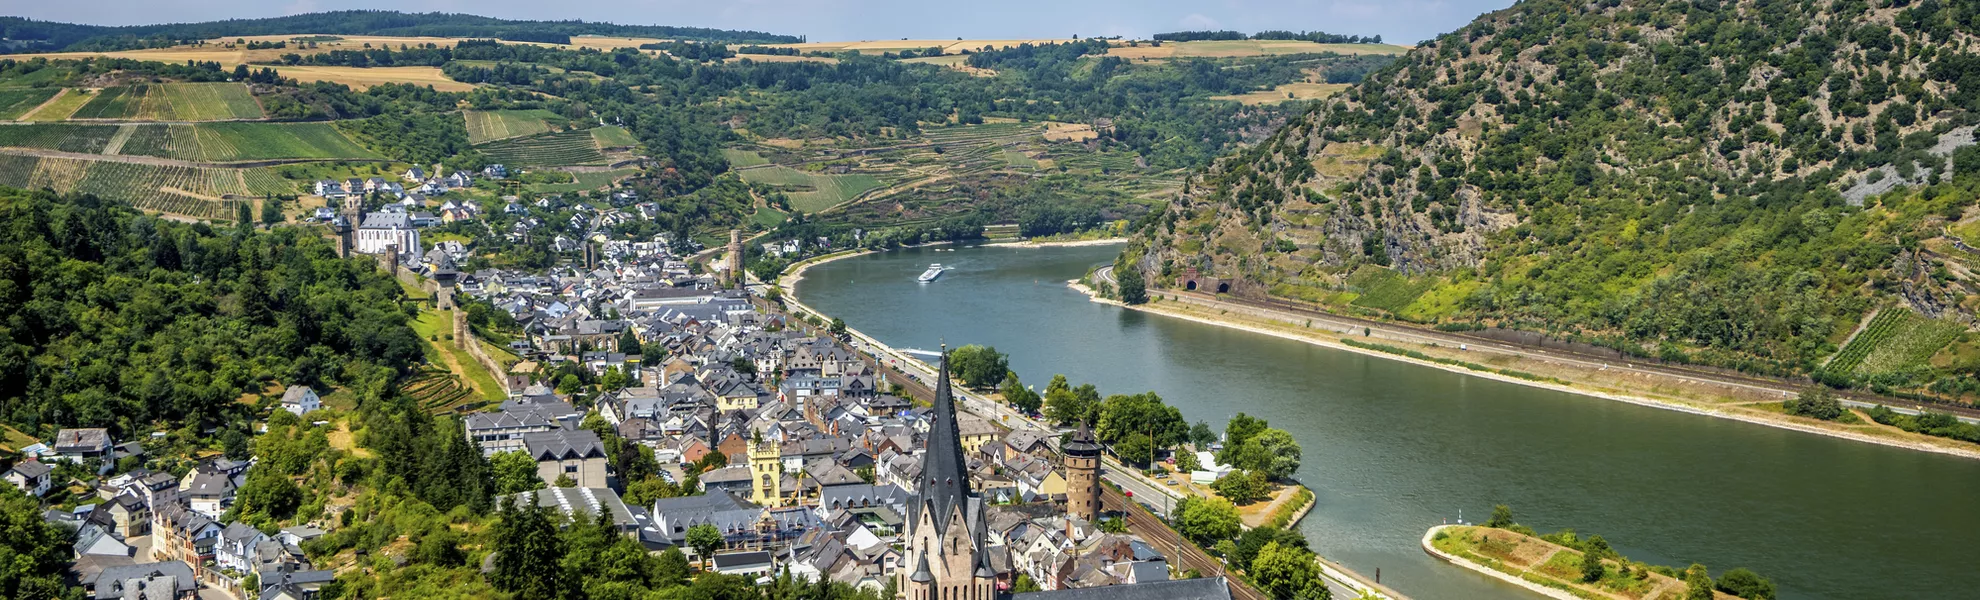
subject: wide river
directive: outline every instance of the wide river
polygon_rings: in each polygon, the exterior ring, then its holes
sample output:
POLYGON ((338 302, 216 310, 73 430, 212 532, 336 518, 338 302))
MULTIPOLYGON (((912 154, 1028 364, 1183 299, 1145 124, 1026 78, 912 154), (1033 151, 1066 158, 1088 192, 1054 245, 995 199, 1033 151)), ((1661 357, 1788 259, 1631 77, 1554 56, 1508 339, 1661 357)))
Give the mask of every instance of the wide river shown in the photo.
POLYGON ((1521 386, 1094 303, 1063 285, 1095 264, 1111 261, 1118 246, 1099 247, 915 249, 849 258, 810 268, 798 288, 803 301, 896 348, 981 343, 1005 351, 1024 382, 1041 388, 1057 372, 1109 394, 1154 391, 1192 420, 1207 420, 1217 428, 1238 411, 1261 417, 1295 435, 1305 450, 1298 478, 1317 492, 1318 504, 1300 525, 1316 551, 1418 599, 1529 600, 1538 596, 1430 558, 1417 545, 1426 528, 1457 517, 1480 522, 1496 503, 1510 505, 1518 521, 1545 532, 1565 528, 1602 535, 1630 559, 1668 565, 1706 564, 1714 573, 1745 566, 1775 580, 1782 598, 1980 598, 1980 461, 1897 449, 1521 386), (914 276, 936 261, 954 268, 933 284, 917 284, 914 276))

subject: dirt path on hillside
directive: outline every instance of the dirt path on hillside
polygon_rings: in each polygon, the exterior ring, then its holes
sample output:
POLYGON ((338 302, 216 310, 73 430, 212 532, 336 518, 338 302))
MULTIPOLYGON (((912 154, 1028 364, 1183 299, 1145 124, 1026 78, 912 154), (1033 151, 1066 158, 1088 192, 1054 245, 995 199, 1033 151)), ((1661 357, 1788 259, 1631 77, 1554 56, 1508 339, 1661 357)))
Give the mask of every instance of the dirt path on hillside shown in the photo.
POLYGON ((110 156, 115 156, 120 154, 121 149, 132 136, 136 130, 136 125, 121 125, 116 132, 109 140, 100 154, 110 156))
MULTIPOLYGON (((16 122, 21 123, 27 122, 31 116, 44 109, 70 93, 70 88, 62 88, 58 93, 52 96, 47 100, 33 108, 23 113, 16 118, 16 122)), ((12 124, 1 120, 0 123, 12 124)))

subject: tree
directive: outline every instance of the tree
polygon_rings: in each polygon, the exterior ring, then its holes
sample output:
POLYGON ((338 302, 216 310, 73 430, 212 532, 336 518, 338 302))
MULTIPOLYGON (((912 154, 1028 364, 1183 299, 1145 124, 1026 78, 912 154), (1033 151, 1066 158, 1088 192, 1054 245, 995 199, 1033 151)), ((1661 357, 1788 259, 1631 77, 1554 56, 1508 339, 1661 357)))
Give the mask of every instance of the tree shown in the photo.
POLYGON ((1024 386, 1020 381, 1015 371, 1008 373, 999 390, 1006 401, 1018 410, 1027 414, 1036 413, 1042 404, 1042 398, 1034 391, 1024 386))
POLYGON ((554 483, 554 487, 561 488, 572 488, 577 487, 577 482, 567 473, 563 473, 558 476, 554 483))
POLYGON ((1771 581, 1746 568, 1741 567, 1726 571, 1719 579, 1716 589, 1734 595, 1746 600, 1774 600, 1776 596, 1775 586, 1771 581))
POLYGON ((1259 590, 1275 600, 1331 600, 1331 594, 1320 576, 1318 565, 1312 552, 1300 547, 1283 545, 1275 541, 1264 546, 1253 560, 1249 571, 1259 590))
POLYGON ((1590 583, 1599 581, 1605 574, 1603 563, 1604 554, 1585 550, 1582 555, 1581 575, 1582 581, 1590 583))
MULTIPOLYGON (((1231 448, 1241 445, 1253 435, 1269 427, 1267 420, 1252 417, 1244 413, 1240 412, 1227 423, 1224 443, 1227 451, 1231 448)), ((1228 461, 1223 461, 1227 464, 1232 464, 1228 461)))
POLYGON ((1017 594, 1044 591, 1039 585, 1026 574, 1020 573, 1017 577, 1010 592, 1013 594, 1017 594))
POLYGON ((1152 392, 1133 395, 1114 395, 1101 402, 1097 410, 1098 416, 1095 433, 1103 441, 1112 442, 1124 439, 1128 435, 1137 433, 1149 436, 1156 447, 1170 447, 1179 444, 1187 438, 1188 426, 1178 409, 1164 404, 1161 398, 1152 392))
POLYGON ((1214 430, 1205 422, 1200 420, 1191 427, 1189 434, 1190 442, 1195 449, 1201 451, 1208 451, 1211 445, 1217 442, 1218 437, 1214 430))
POLYGON ((691 526, 685 535, 685 540, 688 546, 696 551, 698 557, 705 566, 714 553, 724 542, 724 536, 713 524, 703 523, 691 526))
POLYGON ((1284 429, 1266 428, 1252 436, 1241 444, 1228 463, 1234 467, 1257 471, 1272 479, 1284 479, 1296 471, 1301 464, 1302 452, 1300 445, 1284 429))
POLYGON ((1139 269, 1131 268, 1123 270, 1116 268, 1115 273, 1120 299, 1124 304, 1137 305, 1146 303, 1148 299, 1144 278, 1139 269))
POLYGON ((1784 401, 1784 408, 1790 414, 1831 421, 1841 418, 1846 412, 1841 403, 1829 388, 1820 384, 1803 389, 1795 398, 1784 401))
POLYGON ((1232 567, 1240 570, 1249 571, 1253 560, 1266 545, 1276 543, 1284 547, 1307 548, 1307 542, 1302 534, 1297 531, 1267 526, 1247 530, 1240 536, 1227 556, 1232 567))
POLYGON ((1684 578, 1687 588, 1684 600, 1713 600, 1714 584, 1703 565, 1694 563, 1684 571, 1684 578))
POLYGON ((521 451, 498 452, 489 458, 494 475, 498 493, 506 496, 526 491, 541 489, 545 486, 538 474, 536 461, 526 453, 521 451))
POLYGON ((1191 452, 1178 450, 1175 454, 1177 469, 1181 472, 1188 473, 1203 469, 1195 453, 1191 452))
POLYGON ((292 517, 303 501, 303 492, 289 477, 277 472, 274 468, 258 464, 251 468, 246 481, 238 492, 234 509, 242 521, 258 525, 292 517))
POLYGON ((285 219, 282 208, 282 198, 272 196, 263 200, 261 212, 261 220, 268 225, 274 225, 283 222, 285 219))
POLYGON ((1494 507, 1492 515, 1485 525, 1485 527, 1501 529, 1509 528, 1515 524, 1510 508, 1506 505, 1501 504, 1494 507))
POLYGON ((1191 496, 1183 499, 1176 507, 1174 521, 1177 532, 1201 545, 1209 546, 1219 540, 1226 540, 1238 534, 1243 526, 1236 506, 1229 501, 1221 498, 1199 498, 1191 496))
POLYGON ((1009 372, 1008 357, 992 347, 970 344, 951 352, 949 359, 951 374, 971 387, 980 388, 987 388, 1002 382, 1009 372))
MULTIPOLYGON (((1043 412, 1048 419, 1060 424, 1067 424, 1085 421, 1097 406, 1087 396, 1066 385, 1064 375, 1055 375, 1044 396, 1043 412)), ((1090 388, 1090 385, 1082 387, 1090 388)))
POLYGON ((1265 499, 1268 491, 1259 473, 1240 470, 1234 470, 1217 479, 1212 487, 1223 497, 1237 504, 1247 504, 1265 499))
POLYGON ((688 562, 683 552, 677 547, 672 547, 661 553, 658 558, 655 577, 656 583, 661 587, 672 587, 680 585, 686 582, 691 574, 688 562))
POLYGON ((1124 462, 1130 465, 1146 468, 1153 461, 1154 451, 1154 441, 1148 436, 1141 433, 1133 433, 1114 445, 1115 454, 1124 462))
POLYGON ((627 353, 636 353, 641 351, 641 344, 637 335, 630 326, 620 332, 622 333, 618 336, 616 348, 618 352, 627 353))
POLYGON ((828 332, 835 336, 845 336, 847 328, 842 318, 834 317, 829 323, 828 328, 828 332))
POLYGON ((556 600, 567 598, 573 586, 565 578, 561 563, 565 554, 565 549, 549 510, 531 501, 512 503, 506 498, 500 503, 499 520, 494 527, 494 571, 488 575, 490 584, 520 600, 556 600))

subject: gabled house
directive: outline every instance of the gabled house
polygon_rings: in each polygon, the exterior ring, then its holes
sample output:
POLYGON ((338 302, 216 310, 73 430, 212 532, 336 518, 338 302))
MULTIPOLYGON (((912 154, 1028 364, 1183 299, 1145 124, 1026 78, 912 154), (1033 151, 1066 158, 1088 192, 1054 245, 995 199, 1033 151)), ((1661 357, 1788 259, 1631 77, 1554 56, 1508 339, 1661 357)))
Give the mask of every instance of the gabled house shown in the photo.
POLYGON ((607 454, 597 433, 586 429, 568 430, 559 429, 550 431, 523 434, 522 439, 525 450, 537 463, 539 476, 547 486, 558 487, 558 479, 568 477, 577 487, 594 488, 608 488, 607 454))
POLYGON ((92 459, 100 459, 108 457, 115 445, 106 429, 98 428, 78 428, 76 429, 63 429, 58 432, 53 448, 54 455, 53 459, 79 463, 92 459))
POLYGON ((4 478, 31 496, 40 497, 46 494, 52 486, 52 467, 36 460, 28 460, 17 463, 4 474, 4 478))
POLYGON ((227 526, 221 531, 215 550, 215 561, 219 568, 242 574, 251 572, 255 556, 255 548, 261 542, 268 539, 265 535, 255 528, 244 523, 237 522, 227 526))
POLYGON ((303 415, 321 408, 320 396, 309 386, 293 385, 287 388, 281 400, 281 408, 299 416, 303 415))

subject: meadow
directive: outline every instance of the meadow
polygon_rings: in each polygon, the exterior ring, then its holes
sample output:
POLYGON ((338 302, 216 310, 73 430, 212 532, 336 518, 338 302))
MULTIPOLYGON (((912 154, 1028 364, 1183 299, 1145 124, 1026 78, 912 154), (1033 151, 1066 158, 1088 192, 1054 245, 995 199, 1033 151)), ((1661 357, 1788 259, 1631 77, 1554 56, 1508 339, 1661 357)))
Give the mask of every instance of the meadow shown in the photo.
POLYGON ((574 180, 569 183, 539 184, 533 184, 526 186, 527 191, 539 193, 574 193, 606 188, 619 179, 633 175, 637 173, 637 169, 617 169, 608 171, 584 172, 573 173, 574 180))

